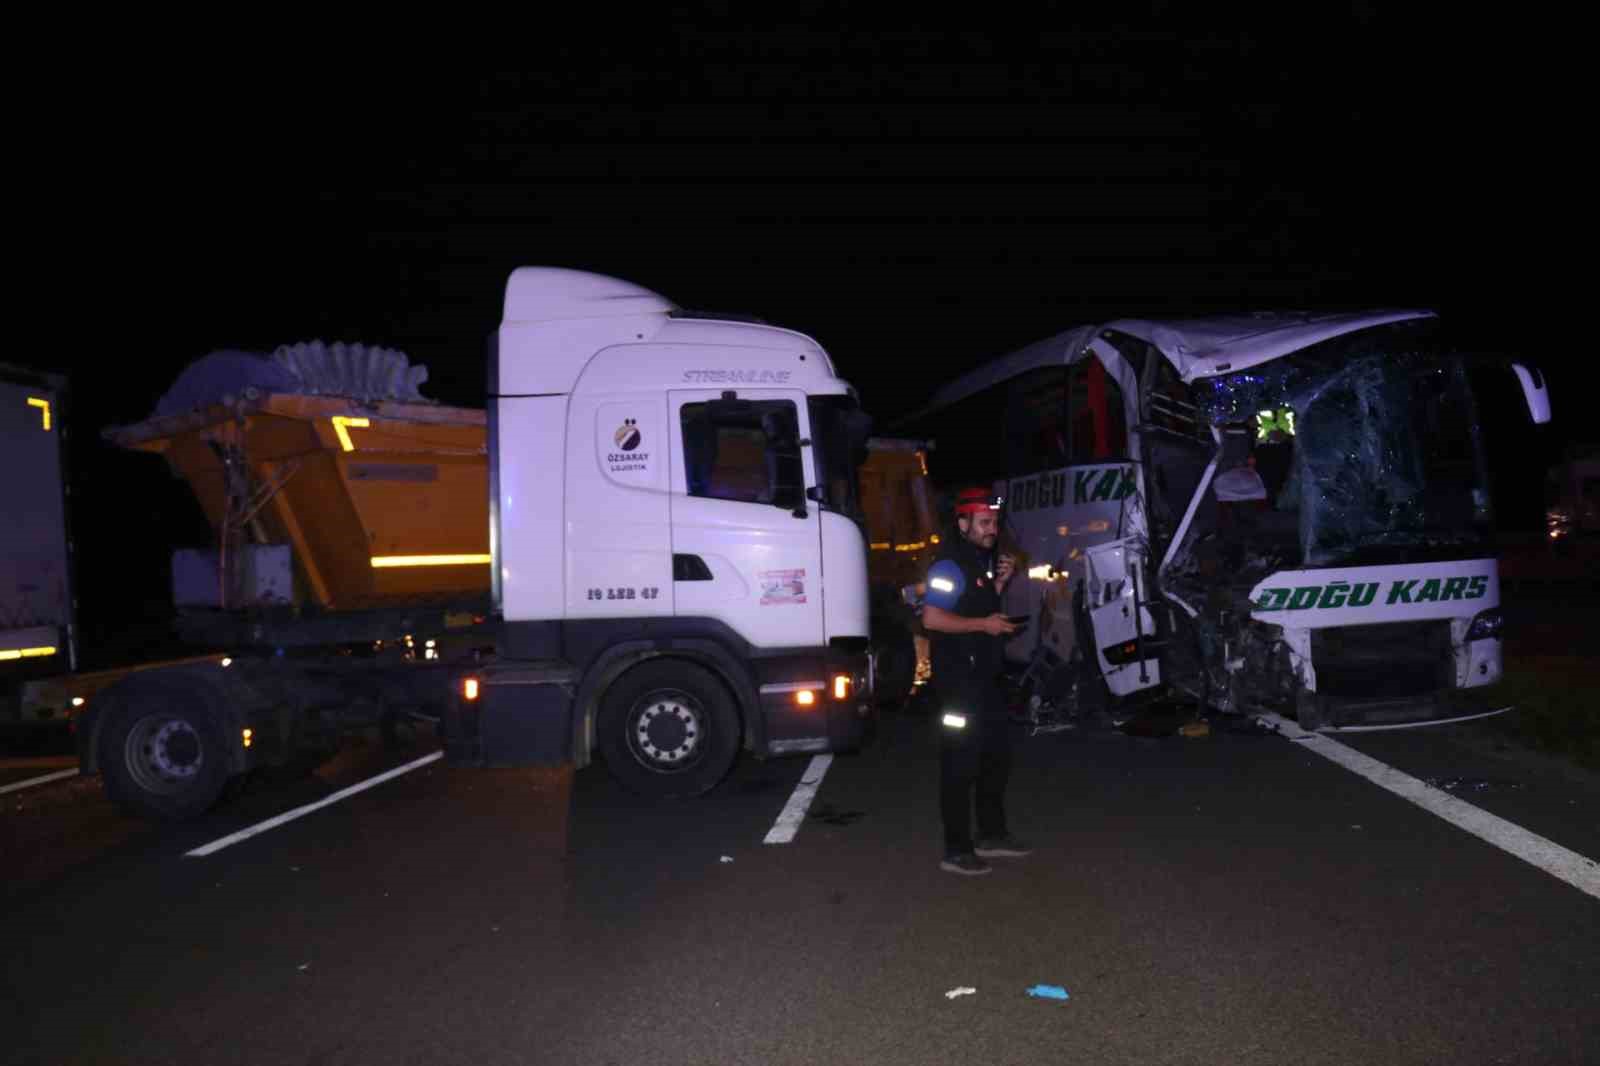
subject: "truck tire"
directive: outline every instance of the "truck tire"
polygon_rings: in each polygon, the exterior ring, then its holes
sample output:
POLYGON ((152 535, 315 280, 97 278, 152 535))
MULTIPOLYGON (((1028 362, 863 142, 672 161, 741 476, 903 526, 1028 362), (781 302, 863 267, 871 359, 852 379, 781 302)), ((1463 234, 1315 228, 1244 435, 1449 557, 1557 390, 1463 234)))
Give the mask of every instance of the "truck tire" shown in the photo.
POLYGON ((874 700, 880 705, 889 705, 898 708, 910 700, 916 671, 916 652, 911 633, 905 629, 891 630, 886 628, 876 646, 876 670, 874 700))
POLYGON ((99 765, 107 794, 123 809, 136 816, 154 820, 175 821, 196 817, 212 807, 231 776, 230 761, 220 726, 197 695, 172 687, 146 687, 121 694, 100 730, 99 765))
POLYGON ((688 662, 655 660, 631 668, 612 683, 602 698, 598 723, 598 743, 609 771, 629 790, 642 795, 664 798, 681 798, 704 794, 720 782, 735 762, 740 738, 739 717, 728 689, 712 672, 688 662))

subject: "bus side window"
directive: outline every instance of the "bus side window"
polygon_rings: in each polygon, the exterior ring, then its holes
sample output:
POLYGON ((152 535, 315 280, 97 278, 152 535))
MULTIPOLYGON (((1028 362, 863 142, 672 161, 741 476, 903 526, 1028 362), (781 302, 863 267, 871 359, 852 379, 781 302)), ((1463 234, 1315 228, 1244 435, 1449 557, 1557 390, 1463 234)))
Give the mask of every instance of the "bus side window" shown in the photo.
POLYGON ((1014 477, 1062 467, 1070 461, 1065 423, 1065 389, 1067 374, 1065 366, 1056 365, 1037 368, 1018 377, 1009 384, 1004 422, 1006 433, 1006 469, 1009 476, 1014 477))

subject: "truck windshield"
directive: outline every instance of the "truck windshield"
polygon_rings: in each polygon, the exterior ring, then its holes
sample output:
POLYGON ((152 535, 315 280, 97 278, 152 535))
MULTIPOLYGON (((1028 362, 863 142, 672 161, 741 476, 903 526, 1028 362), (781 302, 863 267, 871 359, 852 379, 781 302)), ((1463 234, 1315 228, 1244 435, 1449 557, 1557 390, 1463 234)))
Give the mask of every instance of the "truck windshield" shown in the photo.
POLYGON ((870 421, 853 398, 846 396, 814 396, 809 398, 809 404, 820 501, 825 508, 839 512, 859 521, 863 520, 860 499, 858 473, 867 456, 867 441, 870 434, 870 421))
POLYGON ((1471 556, 1487 550, 1491 515, 1479 421, 1464 362, 1441 346, 1433 323, 1403 323, 1355 332, 1239 374, 1199 382, 1195 393, 1214 424, 1249 426, 1258 443, 1251 463, 1267 486, 1266 508, 1297 513, 1302 566, 1362 565, 1471 556))

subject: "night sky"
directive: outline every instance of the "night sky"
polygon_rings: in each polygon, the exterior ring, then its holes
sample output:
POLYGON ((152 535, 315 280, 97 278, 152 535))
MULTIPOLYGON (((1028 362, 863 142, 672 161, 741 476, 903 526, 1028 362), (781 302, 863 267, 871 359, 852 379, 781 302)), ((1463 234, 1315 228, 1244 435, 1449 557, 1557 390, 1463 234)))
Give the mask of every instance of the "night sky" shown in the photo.
POLYGON ((1523 355, 1550 373, 1557 425, 1525 430, 1502 392, 1485 398, 1502 526, 1535 525, 1542 470, 1569 437, 1584 437, 1575 396, 1594 382, 1593 355, 1555 309, 1585 306, 1577 291, 1594 271, 1569 253, 1589 223, 1573 103, 1541 43, 1561 28, 1399 22, 1331 5, 1313 21, 1275 27, 1054 30, 1025 26, 1005 34, 849 29, 848 8, 826 8, 780 32, 688 27, 603 50, 548 32, 525 53, 528 73, 487 73, 419 51, 313 64, 135 64, 71 140, 73 179, 116 242, 69 241, 63 283, 94 260, 123 278, 91 317, 99 339, 19 360, 73 375, 80 589, 88 623, 162 612, 169 550, 207 536, 184 492, 153 459, 118 455, 96 441, 100 427, 143 418, 181 367, 216 347, 259 349, 315 338, 396 346, 432 371, 426 392, 447 403, 481 404, 485 339, 497 325, 506 274, 519 264, 577 267, 628 278, 690 308, 750 313, 816 337, 882 423, 916 406, 942 378, 1074 325, 1116 318, 1240 310, 1415 306, 1438 309, 1468 347, 1523 355))

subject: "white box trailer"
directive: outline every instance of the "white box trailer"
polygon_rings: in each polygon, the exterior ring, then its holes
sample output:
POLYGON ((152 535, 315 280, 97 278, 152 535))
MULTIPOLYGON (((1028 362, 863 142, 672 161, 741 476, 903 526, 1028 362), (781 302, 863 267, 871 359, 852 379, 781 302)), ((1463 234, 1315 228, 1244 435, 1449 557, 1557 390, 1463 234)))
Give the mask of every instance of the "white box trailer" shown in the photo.
POLYGON ((63 457, 65 382, 64 377, 0 363, 0 443, 4 456, 4 521, 0 523, 0 677, 8 698, 22 679, 74 666, 74 608, 63 457))

